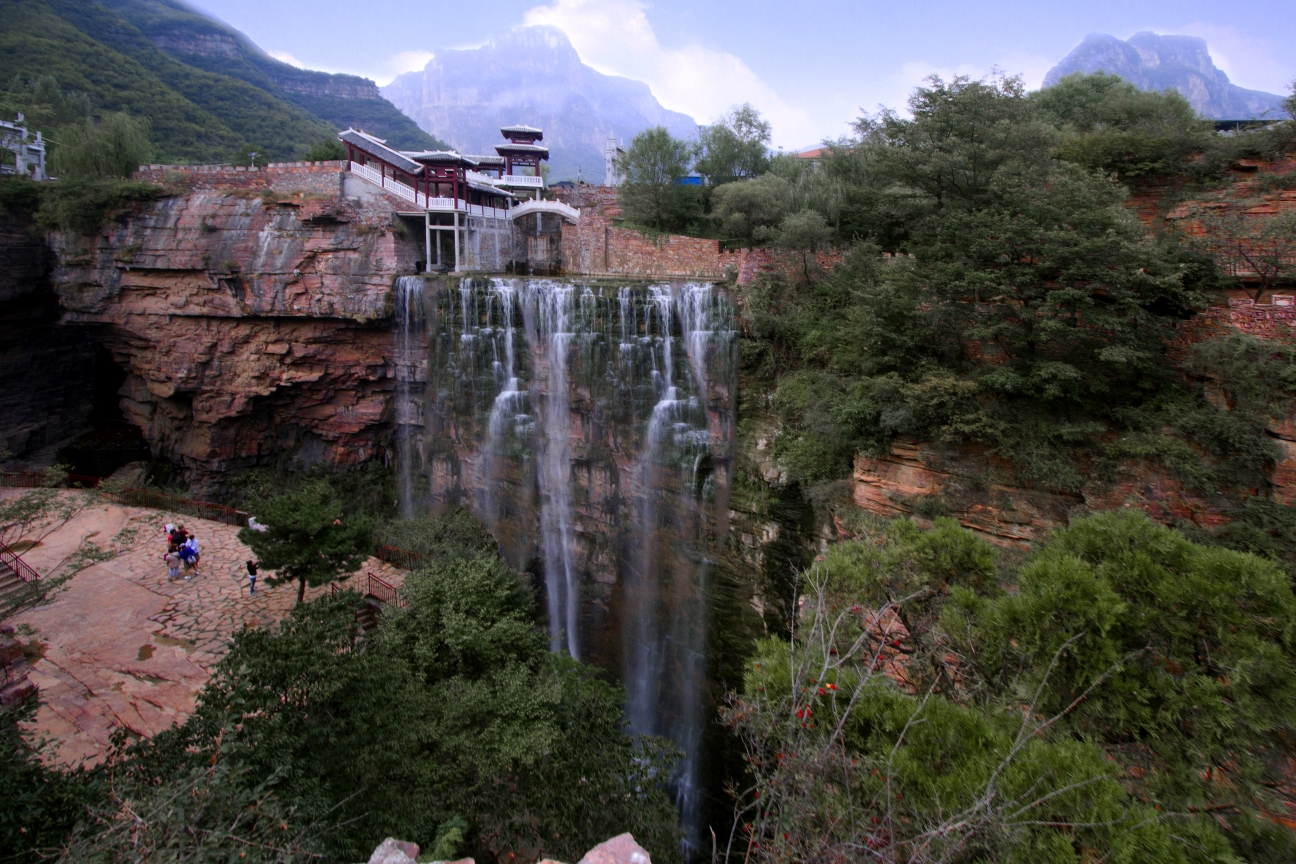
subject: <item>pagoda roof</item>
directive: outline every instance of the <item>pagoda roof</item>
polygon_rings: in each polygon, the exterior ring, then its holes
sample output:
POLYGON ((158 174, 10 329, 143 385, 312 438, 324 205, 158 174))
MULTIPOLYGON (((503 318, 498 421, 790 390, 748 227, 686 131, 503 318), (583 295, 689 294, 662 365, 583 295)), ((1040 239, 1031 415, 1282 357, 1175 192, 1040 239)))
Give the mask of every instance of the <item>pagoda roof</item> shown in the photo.
POLYGON ((466 157, 475 161, 479 166, 488 167, 504 167, 505 161, 502 157, 494 155, 479 155, 476 154, 466 157))
POLYGON ((513 125, 509 126, 501 127, 501 134, 507 136, 510 134, 529 135, 533 135, 538 139, 543 139, 543 130, 525 125, 513 125))
POLYGON ((537 155, 547 159, 549 151, 547 147, 541 145, 512 143, 504 143, 506 144, 496 145, 495 150, 502 156, 507 154, 520 155, 537 155))
POLYGON ((420 174, 424 167, 404 154, 387 146, 384 140, 353 129, 349 128, 339 134, 338 138, 371 156, 386 162, 409 174, 420 174))
POLYGON ((412 152, 406 151, 404 155, 421 163, 450 163, 474 166, 478 164, 474 158, 460 154, 456 151, 422 151, 412 152))
POLYGON ((507 198, 516 198, 518 197, 506 189, 493 185, 480 183, 472 181, 468 181, 466 185, 471 189, 481 192, 507 198))

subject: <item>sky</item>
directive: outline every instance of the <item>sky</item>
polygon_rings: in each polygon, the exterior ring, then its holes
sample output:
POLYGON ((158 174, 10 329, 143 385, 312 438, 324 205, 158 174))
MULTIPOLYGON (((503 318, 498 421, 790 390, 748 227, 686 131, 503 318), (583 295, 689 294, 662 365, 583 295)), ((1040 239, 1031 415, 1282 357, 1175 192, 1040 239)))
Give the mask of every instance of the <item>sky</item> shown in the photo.
POLYGON ((997 69, 1022 76, 1031 89, 1039 87, 1046 72, 1092 32, 1126 38, 1141 30, 1206 38, 1215 63, 1239 86, 1285 94, 1296 77, 1296 3, 1291 0, 1071 0, 1011 0, 1007 2, 902 2, 898 0, 741 0, 459 0, 366 0, 362 3, 327 0, 188 0, 191 4, 240 30, 272 55, 305 68, 359 74, 386 85, 398 73, 420 69, 440 50, 478 47, 511 27, 544 23, 565 30, 584 62, 599 71, 645 81, 663 106, 709 124, 732 106, 749 101, 773 123, 774 146, 798 149, 848 134, 850 121, 885 106, 903 110, 906 97, 929 74, 983 76, 997 69))

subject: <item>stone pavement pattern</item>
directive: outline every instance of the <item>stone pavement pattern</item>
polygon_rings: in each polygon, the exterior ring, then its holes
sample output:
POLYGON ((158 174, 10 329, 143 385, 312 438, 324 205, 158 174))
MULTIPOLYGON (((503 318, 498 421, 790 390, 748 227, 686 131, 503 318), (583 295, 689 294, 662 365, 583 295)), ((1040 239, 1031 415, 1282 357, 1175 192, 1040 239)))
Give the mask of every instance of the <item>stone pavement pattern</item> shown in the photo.
MULTIPOLYGON (((75 574, 45 605, 20 612, 7 623, 32 627, 44 647, 44 655, 34 662, 28 678, 40 687, 40 704, 28 736, 58 742, 52 758, 67 765, 99 762, 117 728, 139 737, 149 737, 188 717, 198 694, 225 653, 231 635, 243 627, 267 627, 286 615, 296 603, 296 584, 269 587, 263 570, 255 596, 249 596, 244 561, 255 556, 237 538, 238 527, 158 510, 99 503, 83 511, 36 546, 21 553, 25 561, 43 574, 51 573, 86 540, 119 552, 110 560, 94 564, 75 574), (166 577, 164 526, 168 521, 183 524, 198 537, 202 556, 196 574, 169 584, 166 577)), ((373 573, 399 587, 405 572, 370 557, 357 574, 373 573)), ((308 600, 328 591, 328 587, 307 590, 308 600)), ((0 489, 7 498, 20 490, 0 489)), ((362 580, 352 579, 363 591, 362 580)))

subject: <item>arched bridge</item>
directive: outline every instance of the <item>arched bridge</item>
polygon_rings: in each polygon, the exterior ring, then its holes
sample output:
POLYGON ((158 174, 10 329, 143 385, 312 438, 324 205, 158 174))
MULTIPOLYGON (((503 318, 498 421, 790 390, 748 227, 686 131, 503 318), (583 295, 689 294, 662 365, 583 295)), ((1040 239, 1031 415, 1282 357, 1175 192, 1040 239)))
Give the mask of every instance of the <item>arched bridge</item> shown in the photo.
POLYGON ((580 209, 572 207, 560 201, 538 200, 532 199, 508 210, 509 217, 514 220, 533 214, 551 214, 556 215, 573 224, 578 223, 580 216, 580 209))

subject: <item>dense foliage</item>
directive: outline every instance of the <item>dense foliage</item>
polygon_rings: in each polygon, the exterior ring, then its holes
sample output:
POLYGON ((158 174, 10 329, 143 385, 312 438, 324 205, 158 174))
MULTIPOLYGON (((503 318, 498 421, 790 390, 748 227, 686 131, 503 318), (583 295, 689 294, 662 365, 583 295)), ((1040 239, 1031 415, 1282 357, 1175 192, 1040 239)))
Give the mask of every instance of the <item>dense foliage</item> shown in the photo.
MULTIPOLYGON (((436 861, 471 854, 479 860, 575 859, 608 837, 630 830, 658 861, 677 861, 679 832, 674 806, 657 782, 669 773, 675 754, 666 742, 624 735, 621 691, 591 668, 549 652, 530 590, 495 553, 443 548, 435 567, 408 575, 404 608, 385 607, 380 628, 362 636, 355 625, 360 595, 347 591, 301 604, 275 628, 242 630, 202 692, 190 720, 138 745, 123 740, 105 765, 88 775, 43 769, 9 722, 0 767, 0 782, 7 790, 0 831, 29 830, 11 850, 62 849, 65 861, 217 861, 364 860, 387 835, 416 841, 436 861)), ((462 538, 471 533, 458 515, 443 526, 427 525, 423 533, 462 538)))
POLYGON ((1160 861, 1288 861, 1296 848, 1296 836, 1271 814, 1287 813, 1296 697, 1296 604, 1287 576, 1272 563, 1248 554, 1198 546, 1140 513, 1120 512, 1080 520, 1055 535, 1016 570, 998 574, 991 548, 949 519, 924 532, 902 520, 866 541, 838 544, 806 575, 794 639, 765 641, 749 665, 745 691, 726 714, 746 743, 755 784, 740 796, 740 819, 729 853, 769 861, 847 857, 886 861, 1160 861))

